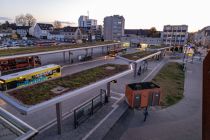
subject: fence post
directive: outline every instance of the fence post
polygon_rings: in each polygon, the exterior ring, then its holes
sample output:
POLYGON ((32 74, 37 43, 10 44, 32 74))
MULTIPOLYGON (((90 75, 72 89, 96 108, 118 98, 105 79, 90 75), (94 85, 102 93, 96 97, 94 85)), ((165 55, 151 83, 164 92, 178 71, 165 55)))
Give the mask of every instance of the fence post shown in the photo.
POLYGON ((92 104, 91 111, 91 115, 93 115, 93 98, 92 100, 92 104))
POLYGON ((91 48, 91 57, 93 57, 93 48, 91 48))
POLYGON ((69 51, 69 64, 71 64, 71 51, 69 51))
POLYGON ((106 92, 107 90, 105 97, 105 102, 108 103, 109 102, 108 98, 110 97, 110 87, 111 83, 109 81, 107 84, 107 88, 106 92))
POLYGON ((65 57, 66 59, 65 54, 65 50, 63 53, 63 62, 65 63, 66 62, 65 57))
POLYGON ((77 119, 76 110, 74 110, 74 127, 76 130, 77 126, 77 119))
POLYGON ((88 49, 85 49, 85 55, 87 58, 88 54, 88 49))
POLYGON ((102 56, 104 53, 104 46, 102 46, 102 56))

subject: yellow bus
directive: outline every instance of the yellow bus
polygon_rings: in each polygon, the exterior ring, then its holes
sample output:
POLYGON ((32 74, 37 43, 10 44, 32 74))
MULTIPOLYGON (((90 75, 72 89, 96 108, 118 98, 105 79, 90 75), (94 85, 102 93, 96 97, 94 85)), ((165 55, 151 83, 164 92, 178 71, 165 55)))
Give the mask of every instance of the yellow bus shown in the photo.
POLYGON ((11 74, 3 76, 0 77, 0 91, 4 91, 20 87, 22 87, 34 84, 39 83, 52 78, 56 78, 61 76, 61 66, 53 64, 49 64, 51 65, 48 65, 32 69, 11 74))

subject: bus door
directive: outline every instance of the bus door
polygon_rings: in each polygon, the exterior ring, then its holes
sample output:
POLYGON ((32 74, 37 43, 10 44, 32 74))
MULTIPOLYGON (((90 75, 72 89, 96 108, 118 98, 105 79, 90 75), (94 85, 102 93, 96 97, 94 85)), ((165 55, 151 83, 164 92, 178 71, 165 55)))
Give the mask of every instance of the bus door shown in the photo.
POLYGON ((5 81, 1 80, 0 81, 0 91, 5 91, 6 90, 6 86, 5 81))

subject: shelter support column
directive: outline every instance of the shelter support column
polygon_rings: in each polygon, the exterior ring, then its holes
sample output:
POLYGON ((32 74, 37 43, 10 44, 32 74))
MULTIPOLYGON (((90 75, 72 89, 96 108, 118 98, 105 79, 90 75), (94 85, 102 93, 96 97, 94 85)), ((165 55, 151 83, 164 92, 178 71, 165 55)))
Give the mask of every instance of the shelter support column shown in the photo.
POLYGON ((61 135, 62 129, 62 108, 61 103, 57 103, 56 105, 56 109, 57 123, 57 131, 59 135, 61 135))
POLYGON ((137 63, 133 63, 134 65, 134 79, 136 77, 137 71, 137 63))

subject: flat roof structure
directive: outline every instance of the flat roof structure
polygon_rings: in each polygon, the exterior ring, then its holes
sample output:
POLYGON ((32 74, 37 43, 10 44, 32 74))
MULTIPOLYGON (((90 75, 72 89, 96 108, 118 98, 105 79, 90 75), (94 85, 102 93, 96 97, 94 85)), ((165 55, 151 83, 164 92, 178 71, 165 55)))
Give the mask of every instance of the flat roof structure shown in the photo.
POLYGON ((8 112, 2 108, 0 106, 0 139, 3 140, 26 140, 32 137, 38 133, 38 131, 16 117, 8 112))
POLYGON ((122 43, 109 43, 111 44, 96 45, 95 46, 83 47, 74 48, 59 50, 51 51, 37 52, 33 53, 21 54, 16 54, 8 56, 2 56, 1 55, 0 60, 5 59, 11 59, 21 57, 37 56, 40 55, 52 54, 57 53, 67 52, 81 50, 90 49, 106 46, 119 45, 122 43))
POLYGON ((128 84, 128 88, 129 87, 133 90, 141 90, 148 89, 161 88, 159 86, 151 82, 143 82, 141 83, 136 83, 128 84))

